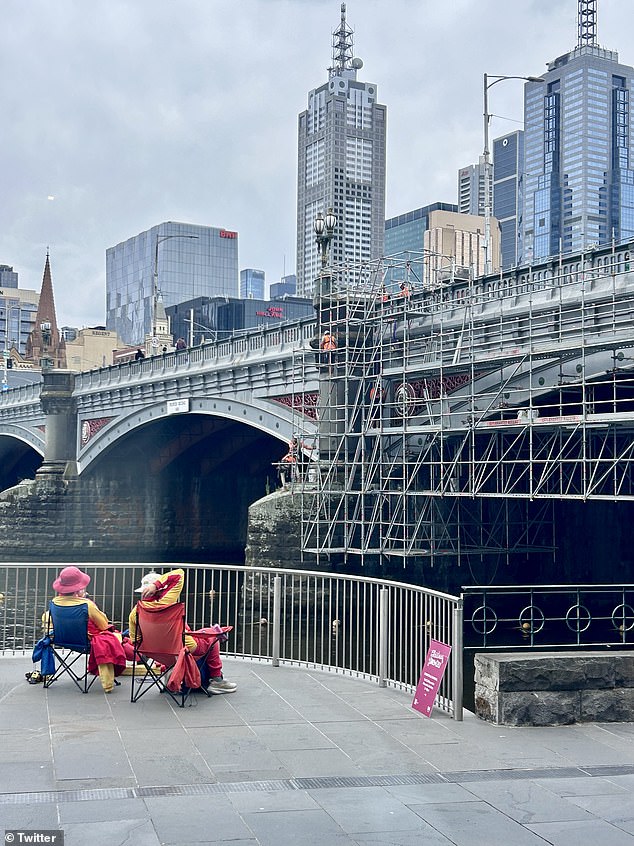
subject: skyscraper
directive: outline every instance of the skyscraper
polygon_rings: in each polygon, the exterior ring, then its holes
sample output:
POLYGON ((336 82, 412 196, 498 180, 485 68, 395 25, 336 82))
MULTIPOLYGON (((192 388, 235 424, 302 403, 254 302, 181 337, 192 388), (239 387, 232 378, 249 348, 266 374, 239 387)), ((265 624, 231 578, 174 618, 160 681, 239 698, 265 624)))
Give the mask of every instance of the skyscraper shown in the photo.
POLYGON ((522 214, 522 204, 521 187, 523 178, 524 134, 521 129, 493 140, 493 214, 500 224, 501 234, 501 267, 506 268, 518 265, 518 229, 522 214))
POLYGON ((155 303, 159 297, 165 307, 201 296, 235 296, 238 292, 238 232, 214 227, 172 222, 164 222, 106 250, 106 328, 115 331, 126 344, 143 344, 145 337, 152 333, 156 310, 155 303))
POLYGON ((247 299, 263 299, 265 290, 265 271, 251 268, 240 270, 240 298, 247 299))
POLYGON ((346 23, 346 5, 342 2, 340 26, 332 35, 332 61, 327 82, 308 93, 308 109, 299 115, 298 128, 297 255, 297 292, 299 296, 311 296, 319 265, 313 225, 316 214, 332 208, 338 220, 330 250, 330 260, 334 266, 345 264, 352 266, 383 255, 385 212, 386 107, 377 103, 376 84, 357 81, 357 73, 364 64, 353 56, 353 32, 346 23))
POLYGON ((482 155, 478 164, 466 166, 460 169, 458 173, 458 213, 484 216, 485 210, 485 167, 482 155))
POLYGON ((519 259, 529 260, 582 249, 592 244, 634 237, 634 174, 632 156, 631 98, 634 81, 634 68, 620 64, 617 53, 597 46, 597 0, 578 0, 578 42, 576 48, 549 63, 541 81, 527 83, 525 87, 525 133, 524 202, 519 259))

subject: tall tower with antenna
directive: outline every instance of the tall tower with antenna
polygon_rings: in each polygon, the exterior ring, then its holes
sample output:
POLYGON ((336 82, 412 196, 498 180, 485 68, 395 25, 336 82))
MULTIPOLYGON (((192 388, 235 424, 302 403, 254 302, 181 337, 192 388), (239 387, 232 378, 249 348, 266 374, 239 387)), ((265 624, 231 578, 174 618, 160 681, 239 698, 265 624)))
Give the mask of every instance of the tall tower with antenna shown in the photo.
POLYGON ((377 85, 360 81, 357 76, 363 65, 362 60, 354 57, 354 35, 346 20, 346 4, 342 2, 340 22, 332 34, 332 57, 326 82, 308 93, 308 108, 299 115, 298 124, 297 249, 297 292, 299 296, 311 296, 320 265, 313 228, 316 215, 331 208, 338 219, 330 249, 330 258, 333 265, 357 266, 383 254, 385 215, 386 106, 377 103, 377 85))
POLYGON ((618 53, 598 46, 597 0, 578 0, 578 38, 576 47, 547 64, 547 70, 539 82, 528 82, 525 87, 524 203, 519 251, 521 261, 539 260, 562 253, 581 251, 595 245, 634 238, 634 127, 633 120, 634 68, 620 63, 618 53))

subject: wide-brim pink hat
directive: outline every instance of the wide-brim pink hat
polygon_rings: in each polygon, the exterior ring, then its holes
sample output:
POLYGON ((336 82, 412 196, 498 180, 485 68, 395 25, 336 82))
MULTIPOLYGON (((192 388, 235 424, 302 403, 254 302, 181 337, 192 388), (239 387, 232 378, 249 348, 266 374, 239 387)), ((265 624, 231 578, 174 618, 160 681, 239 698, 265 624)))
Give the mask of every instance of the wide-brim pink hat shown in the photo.
POLYGON ((71 566, 62 569, 52 586, 57 593, 64 594, 71 594, 83 589, 90 583, 91 577, 76 567, 71 566))

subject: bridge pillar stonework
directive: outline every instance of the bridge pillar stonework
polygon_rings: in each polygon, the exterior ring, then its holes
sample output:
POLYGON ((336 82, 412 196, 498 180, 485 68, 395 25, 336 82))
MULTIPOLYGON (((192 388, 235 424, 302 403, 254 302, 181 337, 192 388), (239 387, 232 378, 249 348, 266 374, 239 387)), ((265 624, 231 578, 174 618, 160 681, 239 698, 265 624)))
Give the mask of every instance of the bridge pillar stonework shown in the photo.
POLYGON ((46 415, 45 454, 44 460, 36 475, 36 479, 69 479, 76 478, 78 474, 76 455, 77 443, 77 415, 76 402, 73 396, 75 381, 75 375, 72 371, 58 370, 43 371, 43 382, 41 392, 41 406, 46 415))

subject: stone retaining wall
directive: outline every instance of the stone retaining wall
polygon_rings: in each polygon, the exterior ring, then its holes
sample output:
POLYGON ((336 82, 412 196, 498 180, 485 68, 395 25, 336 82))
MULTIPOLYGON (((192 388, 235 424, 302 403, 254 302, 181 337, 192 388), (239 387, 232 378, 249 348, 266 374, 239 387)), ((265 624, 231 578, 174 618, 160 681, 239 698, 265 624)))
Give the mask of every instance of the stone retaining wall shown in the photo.
POLYGON ((531 725, 538 726, 571 724, 577 722, 617 722, 634 721, 634 651, 609 652, 585 651, 581 652, 540 653, 531 655, 517 654, 476 654, 475 659, 475 711, 480 718, 502 725, 531 725))

